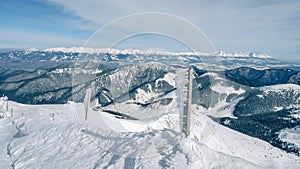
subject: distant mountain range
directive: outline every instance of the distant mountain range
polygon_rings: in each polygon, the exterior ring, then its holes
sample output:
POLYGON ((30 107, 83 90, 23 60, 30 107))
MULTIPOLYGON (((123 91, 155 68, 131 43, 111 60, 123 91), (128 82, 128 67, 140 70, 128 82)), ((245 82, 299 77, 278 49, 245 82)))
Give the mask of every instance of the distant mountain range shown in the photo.
POLYGON ((298 64, 279 61, 265 54, 261 54, 254 52, 227 52, 221 51, 213 53, 187 52, 173 52, 153 50, 143 50, 127 49, 121 50, 104 48, 106 49, 100 49, 77 47, 66 48, 62 47, 60 48, 51 48, 42 50, 31 48, 32 49, 10 51, 4 50, 0 50, 0 66, 5 67, 13 68, 17 67, 30 69, 31 68, 47 68, 56 67, 68 64, 84 60, 88 61, 92 60, 100 62, 119 62, 118 65, 122 62, 126 64, 129 63, 133 63, 155 61, 167 64, 196 65, 204 67, 207 66, 203 69, 210 70, 223 70, 226 68, 236 68, 246 66, 257 68, 291 68, 299 70, 300 66, 298 64), (17 64, 21 62, 23 63, 28 62, 25 64, 17 64))
POLYGON ((98 48, 80 47, 72 47, 68 48, 64 47, 59 47, 55 48, 39 49, 33 48, 29 48, 24 50, 18 49, 20 50, 12 49, 4 49, 0 50, 2 53, 7 52, 17 51, 26 53, 27 54, 34 52, 55 52, 72 53, 76 53, 97 54, 103 54, 108 53, 112 55, 122 54, 135 55, 139 54, 140 55, 154 55, 152 54, 161 55, 191 55, 212 56, 218 56, 239 57, 245 57, 266 58, 271 58, 270 56, 266 54, 262 54, 255 52, 232 52, 220 51, 213 53, 190 52, 173 52, 157 50, 149 49, 150 50, 129 49, 122 49, 124 50, 109 48, 102 48, 96 49, 98 48))

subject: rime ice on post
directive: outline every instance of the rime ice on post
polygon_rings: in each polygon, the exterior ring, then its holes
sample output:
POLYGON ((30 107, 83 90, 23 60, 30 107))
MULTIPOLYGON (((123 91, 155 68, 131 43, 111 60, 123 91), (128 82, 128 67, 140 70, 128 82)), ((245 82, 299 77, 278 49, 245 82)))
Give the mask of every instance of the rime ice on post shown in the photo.
POLYGON ((8 113, 8 98, 7 97, 5 98, 6 104, 6 110, 8 113))
POLYGON ((85 121, 87 121, 88 111, 90 107, 91 94, 92 90, 91 88, 90 88, 86 90, 86 94, 84 99, 85 113, 85 121))
POLYGON ((187 88, 187 100, 184 101, 184 106, 182 120, 182 129, 186 136, 187 137, 189 136, 190 132, 190 113, 191 109, 192 95, 192 91, 193 69, 190 67, 188 71, 188 85, 186 86, 187 88))
POLYGON ((11 107, 11 119, 13 116, 13 107, 11 107))

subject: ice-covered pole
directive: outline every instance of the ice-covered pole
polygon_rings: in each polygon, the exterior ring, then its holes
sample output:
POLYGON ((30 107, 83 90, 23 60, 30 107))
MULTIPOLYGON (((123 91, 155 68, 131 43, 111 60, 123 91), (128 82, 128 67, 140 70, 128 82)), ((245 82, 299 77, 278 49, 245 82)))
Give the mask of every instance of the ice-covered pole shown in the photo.
POLYGON ((182 126, 183 130, 187 138, 190 134, 190 115, 192 99, 192 91, 193 69, 191 68, 189 68, 188 73, 188 83, 187 88, 188 86, 187 93, 187 100, 184 101, 183 119, 183 124, 182 122, 183 128, 182 126))
POLYGON ((8 108, 8 98, 6 98, 6 111, 8 112, 9 111, 8 108))
POLYGON ((85 121, 87 121, 88 111, 90 107, 91 93, 92 92, 91 88, 90 88, 86 90, 86 94, 84 102, 86 103, 84 103, 85 107, 85 121))

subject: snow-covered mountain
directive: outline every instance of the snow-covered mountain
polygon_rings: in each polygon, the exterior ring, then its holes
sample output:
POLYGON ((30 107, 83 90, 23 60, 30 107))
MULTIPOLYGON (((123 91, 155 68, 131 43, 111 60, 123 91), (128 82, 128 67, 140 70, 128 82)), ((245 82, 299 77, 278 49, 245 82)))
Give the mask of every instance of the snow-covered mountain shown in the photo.
POLYGON ((42 52, 53 52, 74 53, 96 54, 107 53, 113 55, 123 54, 124 55, 178 55, 190 55, 211 56, 217 56, 238 57, 245 57, 266 58, 271 58, 270 56, 266 54, 262 54, 254 52, 231 52, 219 51, 215 53, 211 53, 191 52, 173 52, 156 50, 150 49, 146 50, 132 49, 122 49, 124 50, 109 48, 102 48, 96 49, 98 48, 82 47, 72 47, 68 48, 64 47, 58 47, 56 48, 49 48, 40 50, 35 48, 30 48, 25 50, 26 53, 37 52, 37 51, 42 52))
MULTIPOLYGON (((254 52, 248 52, 250 53, 244 52, 231 52, 219 51, 215 53, 210 53, 190 52, 174 52, 155 50, 151 49, 147 50, 131 49, 123 49, 123 50, 108 48, 104 48, 96 49, 98 48, 80 47, 75 47, 67 48, 63 47, 60 47, 56 48, 50 48, 41 50, 41 51, 50 52, 54 52, 75 53, 84 53, 93 54, 108 53, 112 55, 124 54, 133 55, 178 55, 190 55, 211 56, 217 56, 238 57, 245 57, 266 58, 271 58, 270 56, 266 54, 262 54, 254 52)), ((37 51, 37 49, 28 49, 24 51, 37 51)))
POLYGON ((50 67, 54 65, 58 66, 62 64, 85 60, 95 60, 103 62, 126 62, 133 63, 140 62, 157 61, 168 64, 196 64, 201 65, 202 62, 211 64, 205 69, 214 69, 234 68, 246 65, 253 67, 285 67, 286 63, 279 62, 267 55, 253 52, 226 52, 222 51, 214 53, 184 52, 173 52, 153 50, 148 50, 126 49, 122 50, 106 48, 101 49, 78 47, 73 47, 71 48, 52 48, 40 50, 36 49, 31 49, 6 52, 0 52, 0 66, 5 67, 16 67, 16 64, 20 62, 28 62, 27 64, 17 65, 19 67, 31 68, 46 67, 50 67))
POLYGON ((253 53, 238 53, 218 52, 214 54, 184 53, 174 53, 163 51, 154 51, 78 48, 53 48, 44 50, 32 49, 0 53, 0 95, 9 96, 9 106, 7 110, 5 98, 0 103, 0 133, 3 137, 4 151, 0 154, 7 159, 0 168, 6 168, 10 166, 17 168, 48 168, 54 166, 70 166, 72 160, 77 168, 118 168, 122 167, 147 168, 231 168, 298 168, 300 148, 298 143, 300 121, 299 117, 300 101, 300 73, 297 65, 284 63, 264 55, 253 53), (181 131, 181 115, 187 78, 187 70, 190 66, 193 70, 191 134, 187 139, 181 131), (33 159, 43 152, 49 152, 41 156, 41 161, 37 162, 33 159), (88 105, 89 118, 85 119, 85 106, 88 105), (10 117, 10 111, 13 111, 14 117, 10 117), (58 162, 52 164, 51 159, 58 162), (64 145, 71 145, 72 149, 64 145))

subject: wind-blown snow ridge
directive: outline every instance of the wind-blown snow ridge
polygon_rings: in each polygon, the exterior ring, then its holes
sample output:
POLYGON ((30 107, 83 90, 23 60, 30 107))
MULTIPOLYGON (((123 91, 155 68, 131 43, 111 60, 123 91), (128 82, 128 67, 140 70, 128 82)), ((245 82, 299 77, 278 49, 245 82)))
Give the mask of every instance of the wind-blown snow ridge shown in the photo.
POLYGON ((192 52, 175 52, 165 51, 150 49, 146 50, 132 49, 127 49, 119 50, 121 49, 103 48, 99 48, 79 47, 72 47, 68 48, 64 47, 58 47, 56 48, 50 48, 42 50, 40 51, 49 52, 54 52, 75 53, 79 53, 98 54, 102 53, 119 54, 124 54, 145 55, 153 55, 151 54, 160 55, 190 55, 207 56, 211 56, 232 57, 243 57, 264 58, 271 58, 270 56, 266 54, 262 54, 254 52, 230 52, 220 51, 212 53, 192 52))

